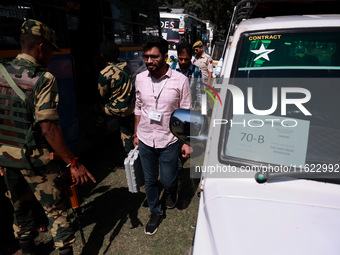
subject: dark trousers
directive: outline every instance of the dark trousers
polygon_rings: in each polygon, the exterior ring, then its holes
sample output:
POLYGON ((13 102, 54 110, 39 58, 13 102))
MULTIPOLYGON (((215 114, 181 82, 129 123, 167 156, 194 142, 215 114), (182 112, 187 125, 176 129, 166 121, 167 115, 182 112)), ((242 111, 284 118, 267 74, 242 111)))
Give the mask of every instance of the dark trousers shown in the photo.
POLYGON ((163 211, 159 202, 159 190, 157 185, 159 173, 160 173, 160 182, 169 192, 173 192, 177 190, 178 183, 177 178, 178 180, 178 161, 179 143, 178 141, 172 144, 165 148, 157 149, 158 148, 149 147, 139 140, 139 153, 142 166, 144 174, 146 194, 150 211, 155 214, 162 215, 163 211))

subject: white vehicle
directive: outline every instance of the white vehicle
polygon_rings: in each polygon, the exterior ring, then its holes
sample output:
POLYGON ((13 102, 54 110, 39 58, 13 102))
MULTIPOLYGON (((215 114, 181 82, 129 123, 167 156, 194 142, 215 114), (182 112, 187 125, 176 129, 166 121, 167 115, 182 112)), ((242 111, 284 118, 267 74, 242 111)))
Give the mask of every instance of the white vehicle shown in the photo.
POLYGON ((160 14, 162 35, 169 43, 169 49, 168 53, 170 58, 172 57, 177 57, 177 53, 176 49, 178 44, 183 40, 187 42, 192 44, 200 39, 205 45, 209 38, 207 38, 208 34, 207 33, 206 23, 198 18, 194 14, 184 13, 184 9, 172 8, 173 9, 168 8, 164 9, 165 8, 160 7, 160 14))
POLYGON ((175 111, 171 120, 171 129, 181 140, 195 146, 206 140, 205 154, 203 166, 191 166, 191 173, 201 175, 201 194, 198 217, 193 245, 193 254, 214 254, 231 255, 259 254, 264 255, 285 254, 339 254, 340 248, 340 173, 340 81, 340 14, 324 14, 327 7, 329 13, 339 10, 339 2, 335 1, 317 1, 262 1, 241 1, 235 9, 220 79, 213 84, 217 93, 208 134, 204 130, 205 120, 199 113, 180 110, 175 111), (277 11, 288 14, 298 10, 308 15, 275 16, 277 11), (260 14, 258 19, 255 12, 267 9, 272 16, 260 14), (243 11, 247 11, 256 18, 249 18, 243 11))

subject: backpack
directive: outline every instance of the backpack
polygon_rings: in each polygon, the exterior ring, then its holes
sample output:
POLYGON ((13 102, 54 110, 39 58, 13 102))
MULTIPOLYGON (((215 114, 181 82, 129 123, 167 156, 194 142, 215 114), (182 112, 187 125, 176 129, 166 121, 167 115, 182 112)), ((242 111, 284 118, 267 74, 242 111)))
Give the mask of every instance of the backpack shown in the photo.
POLYGON ((46 71, 44 70, 38 70, 37 66, 32 65, 31 67, 21 66, 14 66, 10 64, 5 64, 0 63, 0 73, 2 73, 3 77, 0 76, 0 147, 7 146, 8 152, 3 152, 0 156, 0 165, 6 167, 10 167, 30 169, 34 167, 40 167, 46 165, 38 158, 31 157, 32 151, 37 148, 42 142, 40 126, 34 119, 34 106, 32 100, 28 95, 32 95, 36 89, 35 85, 46 71), (20 149, 21 158, 14 158, 11 154, 12 148, 15 156, 20 149), (14 79, 20 82, 19 87, 14 80, 14 79), (27 68, 29 72, 24 72, 27 68))

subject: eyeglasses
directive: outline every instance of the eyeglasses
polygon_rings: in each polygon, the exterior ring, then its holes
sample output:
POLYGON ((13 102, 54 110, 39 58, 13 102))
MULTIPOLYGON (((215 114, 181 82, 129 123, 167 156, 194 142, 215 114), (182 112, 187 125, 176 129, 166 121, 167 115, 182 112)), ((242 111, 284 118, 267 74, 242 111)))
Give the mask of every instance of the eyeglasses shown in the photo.
POLYGON ((147 59, 151 58, 151 60, 155 61, 156 59, 157 61, 160 56, 158 55, 147 55, 143 54, 142 56, 145 60, 149 60, 147 59))
POLYGON ((194 49, 195 53, 196 52, 200 50, 197 48, 194 49))
POLYGON ((190 61, 192 59, 190 58, 180 58, 179 56, 178 60, 183 61, 190 61))

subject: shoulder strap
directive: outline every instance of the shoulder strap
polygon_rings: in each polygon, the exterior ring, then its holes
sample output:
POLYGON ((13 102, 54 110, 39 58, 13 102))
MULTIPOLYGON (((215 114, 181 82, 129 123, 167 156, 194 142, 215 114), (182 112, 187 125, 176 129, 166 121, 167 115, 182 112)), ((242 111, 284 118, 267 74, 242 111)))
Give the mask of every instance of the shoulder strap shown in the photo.
POLYGON ((21 99, 21 100, 25 102, 31 111, 34 111, 34 107, 32 101, 27 96, 17 85, 9 74, 5 67, 0 62, 0 71, 3 75, 3 76, 12 88, 17 94, 21 99))
POLYGON ((175 61, 170 65, 171 69, 176 70, 176 69, 178 65, 176 64, 179 62, 175 61))
POLYGON ((199 78, 199 74, 200 70, 198 66, 194 66, 194 78, 199 78))
POLYGON ((129 78, 130 78, 128 74, 122 69, 120 68, 116 65, 112 63, 110 65, 120 70, 123 74, 129 78))

